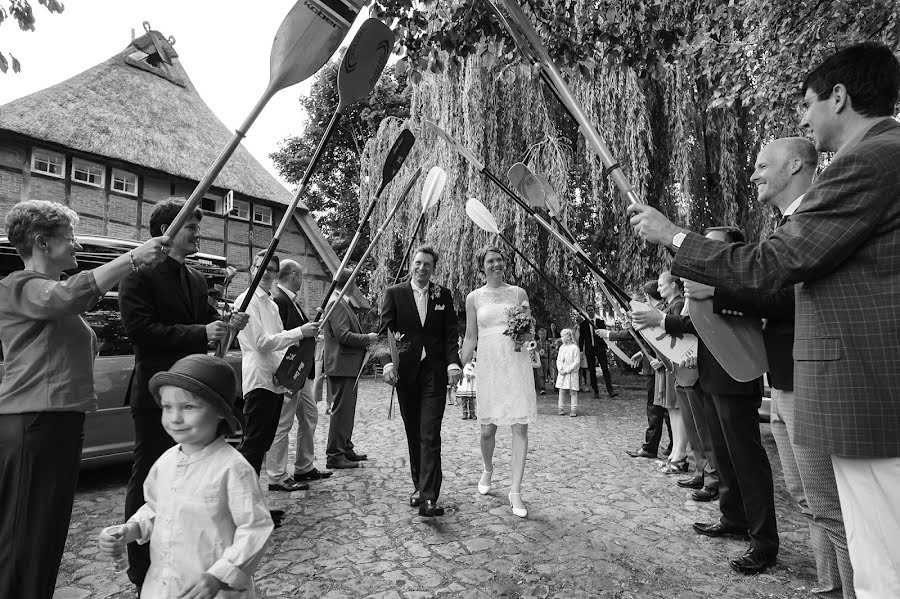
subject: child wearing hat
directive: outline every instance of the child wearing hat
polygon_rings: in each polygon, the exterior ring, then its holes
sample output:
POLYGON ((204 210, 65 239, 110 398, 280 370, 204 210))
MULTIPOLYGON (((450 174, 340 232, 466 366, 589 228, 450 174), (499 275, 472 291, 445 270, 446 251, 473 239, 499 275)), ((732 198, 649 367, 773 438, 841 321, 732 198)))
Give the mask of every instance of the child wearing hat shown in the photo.
POLYGON ((151 541, 151 565, 141 591, 141 598, 166 598, 185 597, 208 599, 225 596, 245 599, 256 597, 252 576, 261 559, 273 526, 256 473, 244 457, 225 441, 224 435, 239 426, 231 408, 237 389, 234 371, 226 362, 213 356, 199 354, 180 359, 169 371, 156 373, 148 386, 162 409, 162 426, 177 444, 165 452, 152 467, 144 484, 145 504, 118 530, 105 529, 98 538, 101 552, 120 560, 126 544, 135 541, 141 544, 151 541))

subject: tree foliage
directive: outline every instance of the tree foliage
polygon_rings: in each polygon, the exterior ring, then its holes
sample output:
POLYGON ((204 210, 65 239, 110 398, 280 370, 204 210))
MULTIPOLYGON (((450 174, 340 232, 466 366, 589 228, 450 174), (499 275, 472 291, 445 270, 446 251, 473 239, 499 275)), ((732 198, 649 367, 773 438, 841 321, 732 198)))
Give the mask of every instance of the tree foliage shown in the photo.
MULTIPOLYGON (((345 252, 359 223, 360 159, 366 142, 375 135, 379 125, 385 118, 394 117, 405 120, 409 116, 410 94, 406 74, 397 74, 392 66, 388 65, 368 99, 348 108, 326 146, 317 168, 311 179, 306 195, 302 198, 311 210, 324 234, 339 255, 345 252)), ((271 156, 280 174, 293 184, 299 184, 319 143, 322 139, 339 101, 336 79, 340 62, 332 61, 318 72, 309 95, 299 100, 307 119, 303 134, 286 139, 271 156)), ((358 259, 368 243, 367 231, 357 246, 353 259, 358 259)))
MULTIPOLYGON (((0 3, 0 25, 10 17, 16 21, 22 31, 35 31, 35 18, 31 4, 29 0, 8 0, 7 9, 0 3)), ((5 55, 0 49, 0 70, 5 74, 11 66, 15 74, 21 71, 21 63, 10 51, 8 60, 5 55)), ((63 13, 64 5, 56 0, 38 0, 39 4, 45 6, 50 13, 63 13)))
MULTIPOLYGON (((708 0, 626 2, 622 0, 524 0, 524 9, 591 120, 595 123, 642 199, 692 229, 724 223, 740 225, 755 239, 771 225, 772 213, 758 204, 749 178, 759 146, 771 137, 799 134, 795 109, 801 80, 809 69, 836 48, 865 39, 877 39, 900 49, 900 14, 896 0, 801 0, 791 3, 762 0, 723 2, 708 0)), ((480 0, 429 0, 411 4, 400 0, 376 0, 373 13, 396 27, 396 50, 406 53, 396 70, 408 70, 413 87, 413 123, 429 118, 489 156, 488 164, 500 175, 515 161, 524 159, 539 171, 546 171, 566 202, 567 221, 586 250, 624 286, 633 288, 665 267, 669 257, 635 238, 627 224, 622 199, 556 99, 541 88, 537 66, 524 62, 487 2, 480 0), (503 123, 520 123, 520 137, 506 135, 503 123), (501 110, 495 111, 493 96, 505 98, 501 110), (551 160, 539 149, 553 148, 551 160)), ((427 157, 448 169, 462 169, 435 219, 451 233, 444 250, 456 272, 443 274, 459 301, 478 281, 469 258, 483 236, 471 229, 459 207, 474 189, 498 199, 488 207, 499 209, 500 198, 470 169, 442 151, 441 142, 426 136, 427 157)), ((560 275, 573 295, 592 285, 585 272, 564 257, 543 248, 552 247, 514 210, 497 217, 521 246, 532 250, 546 271, 560 275)), ((371 143, 364 168, 379 164, 393 131, 385 130, 371 143)), ((399 234, 379 249, 389 262, 399 234)), ((517 266, 517 276, 539 287, 517 266)), ((374 288, 386 281, 376 274, 374 288)))

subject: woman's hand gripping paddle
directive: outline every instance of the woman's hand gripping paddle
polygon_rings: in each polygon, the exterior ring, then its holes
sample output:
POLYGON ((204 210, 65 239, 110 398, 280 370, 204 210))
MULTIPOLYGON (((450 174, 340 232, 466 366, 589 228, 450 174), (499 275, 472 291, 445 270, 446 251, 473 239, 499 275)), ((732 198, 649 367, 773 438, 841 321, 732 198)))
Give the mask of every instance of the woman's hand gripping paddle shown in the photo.
POLYGON ((407 267, 406 262, 413 247, 427 212, 431 207, 437 204, 445 186, 447 178, 446 172, 440 166, 435 166, 430 170, 423 187, 421 199, 422 203, 422 208, 421 213, 416 222, 409 242, 403 255, 400 266, 393 281, 393 285, 398 283, 407 267))

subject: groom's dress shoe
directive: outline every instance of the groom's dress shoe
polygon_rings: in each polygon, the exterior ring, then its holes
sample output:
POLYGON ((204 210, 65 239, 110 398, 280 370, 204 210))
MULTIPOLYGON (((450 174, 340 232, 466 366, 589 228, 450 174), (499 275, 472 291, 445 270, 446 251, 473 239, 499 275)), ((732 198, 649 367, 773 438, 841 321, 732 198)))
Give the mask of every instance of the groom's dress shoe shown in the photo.
POLYGON ((691 493, 691 497, 694 501, 703 502, 709 502, 719 498, 719 493, 717 489, 712 489, 705 487, 691 493))
POLYGON ((410 507, 418 507, 424 502, 418 494, 418 490, 409 496, 409 500, 408 502, 410 507))
POLYGON ((655 458, 658 456, 643 449, 637 450, 639 451, 626 450, 626 454, 634 458, 642 457, 643 458, 655 458))
POLYGON ((703 488, 704 484, 704 479, 702 475, 698 475, 685 479, 677 480, 677 484, 679 487, 699 490, 703 488))
POLYGON ((354 452, 349 452, 351 453, 345 454, 348 460, 358 462, 367 460, 367 454, 363 454, 354 452))
POLYGON ((327 468, 332 469, 348 469, 355 468, 359 467, 359 462, 350 460, 345 457, 340 457, 326 463, 327 468))
POLYGON ((743 574, 757 574, 761 573, 771 566, 775 565, 777 561, 777 553, 765 551, 751 547, 743 556, 729 561, 731 567, 736 571, 743 574))
POLYGON ((720 521, 711 524, 701 523, 694 523, 693 529, 699 534, 716 538, 729 536, 739 538, 745 540, 749 540, 749 536, 746 528, 742 528, 724 524, 720 521))
POLYGON ((444 508, 437 506, 436 502, 432 500, 426 500, 419 505, 419 516, 427 517, 444 516, 444 508))

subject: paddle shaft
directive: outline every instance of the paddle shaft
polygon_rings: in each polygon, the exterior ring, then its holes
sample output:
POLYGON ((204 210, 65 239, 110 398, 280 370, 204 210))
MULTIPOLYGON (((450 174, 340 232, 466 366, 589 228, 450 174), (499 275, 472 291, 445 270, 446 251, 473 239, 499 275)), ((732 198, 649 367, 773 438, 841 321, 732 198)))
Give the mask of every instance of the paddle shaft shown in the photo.
POLYGON ((416 222, 412 235, 403 255, 400 266, 396 274, 392 284, 395 285, 400 281, 406 266, 406 262, 415 243, 416 239, 425 217, 425 211, 423 210, 416 222))

